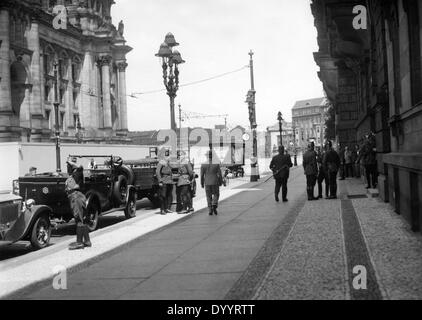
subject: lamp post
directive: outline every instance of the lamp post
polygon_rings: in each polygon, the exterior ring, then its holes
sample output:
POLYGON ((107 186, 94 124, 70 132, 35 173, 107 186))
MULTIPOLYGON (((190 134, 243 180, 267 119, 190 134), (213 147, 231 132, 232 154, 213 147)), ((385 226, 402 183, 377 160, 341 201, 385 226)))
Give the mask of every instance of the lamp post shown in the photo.
POLYGON ((283 139, 282 132, 282 121, 284 121, 283 116, 282 118, 282 113, 280 112, 278 112, 278 118, 277 118, 279 123, 279 127, 280 139, 280 146, 283 146, 283 142, 282 137, 283 139))
POLYGON ((76 135, 77 143, 80 144, 81 144, 83 140, 83 136, 81 123, 80 121, 80 117, 78 114, 77 119, 77 123, 76 127, 77 131, 75 137, 76 135))
POLYGON ((294 142, 293 140, 294 156, 294 166, 297 166, 297 153, 296 136, 296 124, 293 119, 293 138, 294 142))
POLYGON ((165 38, 165 42, 161 44, 159 51, 156 56, 162 59, 162 65, 164 85, 167 91, 167 94, 170 98, 170 108, 171 130, 176 131, 175 108, 175 100, 179 86, 179 65, 185 63, 180 54, 177 50, 172 49, 180 44, 175 41, 175 37, 172 33, 168 33, 165 38))
POLYGON ((254 77, 253 58, 254 52, 253 54, 252 49, 249 53, 250 59, 250 68, 251 88, 248 92, 246 102, 248 103, 249 115, 250 124, 253 136, 253 153, 251 161, 251 175, 250 182, 256 182, 260 179, 259 170, 258 159, 257 136, 256 110, 256 93, 254 85, 254 77))
POLYGON ((54 100, 55 122, 55 132, 56 154, 56 172, 59 173, 61 172, 61 166, 60 145, 60 136, 59 115, 59 105, 60 105, 58 93, 59 78, 58 71, 58 63, 59 62, 55 61, 54 66, 54 100))

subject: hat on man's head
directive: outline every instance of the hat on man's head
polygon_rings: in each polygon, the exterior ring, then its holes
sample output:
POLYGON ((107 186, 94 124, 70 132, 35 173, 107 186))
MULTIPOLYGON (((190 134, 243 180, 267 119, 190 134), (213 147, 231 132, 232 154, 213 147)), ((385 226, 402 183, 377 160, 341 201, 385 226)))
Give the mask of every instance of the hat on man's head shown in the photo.
POLYGON ((280 154, 285 152, 285 147, 283 146, 279 146, 278 151, 280 154))
POLYGON ((29 169, 30 173, 32 171, 37 171, 37 168, 35 167, 30 167, 29 169))

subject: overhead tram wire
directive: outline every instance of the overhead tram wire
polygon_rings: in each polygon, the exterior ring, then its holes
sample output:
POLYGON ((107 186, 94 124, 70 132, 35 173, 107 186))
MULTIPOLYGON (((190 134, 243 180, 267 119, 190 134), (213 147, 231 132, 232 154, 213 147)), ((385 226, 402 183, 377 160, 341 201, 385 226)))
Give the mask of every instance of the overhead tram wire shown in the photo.
MULTIPOLYGON (((178 87, 186 87, 210 81, 227 76, 232 74, 237 73, 245 69, 249 68, 249 65, 248 65, 241 68, 228 72, 211 77, 204 79, 187 83, 183 84, 182 84, 178 87)), ((162 89, 158 89, 149 91, 141 92, 135 92, 131 94, 126 94, 127 98, 128 97, 139 99, 135 96, 140 95, 145 95, 158 93, 167 91, 164 88, 162 89)), ((104 96, 101 94, 96 94, 93 90, 91 91, 86 91, 81 88, 79 92, 86 95, 94 97, 102 98, 104 96)), ((81 87, 86 85, 85 83, 81 83, 81 87)), ((6 59, 0 57, 0 60, 4 60, 7 61, 6 59)), ((89 89, 91 89, 90 86, 89 89)))
MULTIPOLYGON (((186 87, 206 82, 210 81, 227 76, 232 74, 237 73, 245 69, 249 68, 249 66, 244 66, 244 67, 228 72, 211 77, 204 79, 187 83, 183 84, 182 84, 178 87, 186 87)), ((158 90, 154 90, 142 92, 137 92, 133 93, 130 95, 128 95, 129 97, 136 98, 136 95, 145 95, 163 92, 167 90, 165 89, 156 89, 158 90)))

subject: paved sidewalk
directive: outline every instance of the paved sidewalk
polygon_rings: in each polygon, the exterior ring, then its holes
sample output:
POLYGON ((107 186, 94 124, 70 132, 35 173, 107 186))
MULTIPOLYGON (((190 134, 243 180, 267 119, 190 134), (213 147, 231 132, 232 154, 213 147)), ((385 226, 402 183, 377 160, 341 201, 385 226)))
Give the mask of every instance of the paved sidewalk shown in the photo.
POLYGON ((390 206, 375 198, 369 198, 363 184, 358 180, 339 181, 340 196, 338 200, 321 200, 308 203, 305 198, 305 179, 302 168, 296 168, 291 174, 288 203, 275 203, 273 197, 273 181, 239 187, 238 192, 222 202, 219 216, 209 216, 205 210, 141 238, 114 254, 68 274, 68 291, 55 291, 50 284, 16 297, 23 299, 136 299, 144 300, 159 299, 183 300, 256 299, 270 300, 289 299, 363 300, 398 299, 422 299, 422 236, 411 232, 404 221, 394 213, 390 206), (356 266, 363 266, 366 272, 367 288, 359 291, 354 285, 356 275, 353 271, 356 266))
MULTIPOLYGON (((66 268, 70 272, 75 269, 79 269, 106 256, 122 250, 125 246, 129 245, 144 235, 187 217, 186 215, 170 214, 166 216, 157 215, 160 210, 150 210, 148 213, 140 214, 135 218, 127 220, 115 225, 98 230, 91 234, 91 239, 93 244, 93 248, 85 248, 85 250, 74 252, 68 250, 68 244, 74 241, 74 237, 51 246, 45 249, 37 251, 15 258, 0 262, 0 299, 33 286, 38 287, 40 282, 52 282, 51 280, 55 274, 56 267, 66 268)), ((229 187, 221 189, 221 198, 225 199, 241 192, 240 186, 247 184, 247 177, 237 179, 230 181, 229 187)), ((206 208, 207 206, 204 192, 200 189, 194 203, 196 209, 206 208)))
POLYGON ((206 209, 178 223, 169 226, 163 230, 150 234, 110 257, 104 259, 68 276, 68 291, 55 291, 50 284, 44 288, 16 298, 33 299, 208 299, 222 299, 243 273, 247 270, 250 263, 257 254, 273 231, 295 204, 294 198, 303 199, 302 185, 304 178, 299 169, 291 177, 302 182, 291 185, 291 202, 287 204, 276 204, 273 199, 273 183, 251 184, 246 188, 242 186, 239 193, 221 203, 219 216, 209 216, 206 209))
POLYGON ((422 237, 418 234, 411 232, 409 226, 395 213, 389 205, 371 197, 360 180, 353 179, 339 182, 341 197, 337 200, 324 200, 306 203, 276 260, 272 267, 267 273, 254 298, 259 299, 349 299, 361 300, 382 299, 422 299, 422 237), (352 271, 355 266, 364 266, 367 271, 367 290, 356 290, 352 280, 358 275, 352 271))

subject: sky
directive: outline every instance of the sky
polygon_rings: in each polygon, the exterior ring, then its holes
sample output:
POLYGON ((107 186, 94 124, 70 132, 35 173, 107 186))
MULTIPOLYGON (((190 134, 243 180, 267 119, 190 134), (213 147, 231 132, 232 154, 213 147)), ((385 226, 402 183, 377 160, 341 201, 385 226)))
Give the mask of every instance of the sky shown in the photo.
MULTIPOLYGON (((121 19, 125 24, 124 35, 128 44, 134 50, 127 55, 127 94, 153 91, 163 89, 161 61, 155 55, 168 32, 172 33, 180 44, 177 48, 186 62, 180 69, 180 83, 185 84, 209 78, 239 69, 249 64, 249 50, 254 52, 254 72, 256 95, 256 115, 260 131, 277 123, 277 112, 282 111, 285 120, 291 121, 291 109, 296 101, 324 96, 322 85, 317 76, 318 68, 313 58, 313 52, 318 51, 316 30, 310 7, 310 0, 267 0, 263 1, 243 0, 117 0, 112 9, 113 24, 117 25, 121 19)), ((214 80, 180 88, 176 100, 176 106, 180 104, 183 110, 208 115, 229 115, 227 121, 229 126, 241 125, 245 127, 249 125, 246 95, 251 86, 249 67, 240 71, 214 80)), ((168 129, 170 125, 169 97, 163 92, 139 95, 135 99, 128 96, 128 123, 130 131, 141 131, 159 129, 168 129)), ((182 127, 213 127, 224 123, 224 118, 191 119, 183 122, 182 127)))

